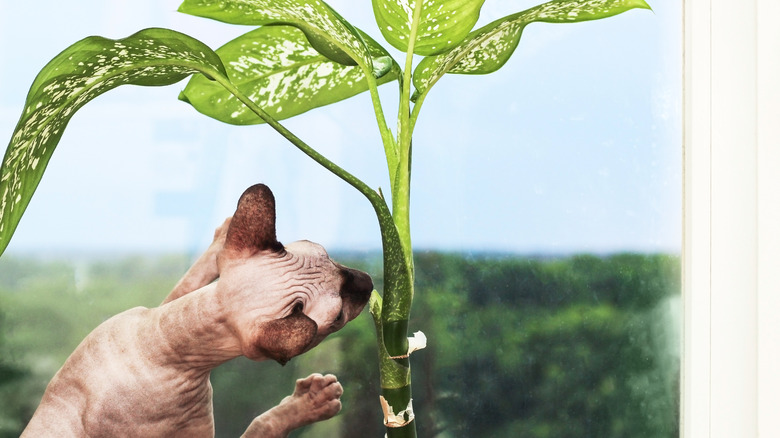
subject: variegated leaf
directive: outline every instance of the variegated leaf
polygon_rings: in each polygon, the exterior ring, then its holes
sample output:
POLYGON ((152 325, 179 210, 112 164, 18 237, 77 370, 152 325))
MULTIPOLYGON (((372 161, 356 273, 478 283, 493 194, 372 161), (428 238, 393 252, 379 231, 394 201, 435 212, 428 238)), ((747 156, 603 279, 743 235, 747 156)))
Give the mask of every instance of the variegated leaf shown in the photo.
MULTIPOLYGON (((362 70, 356 66, 346 66, 328 59, 312 48, 303 33, 297 27, 277 25, 261 27, 237 38, 216 51, 225 64, 231 82, 276 120, 288 118, 312 109, 342 100, 367 90, 367 84, 362 70)), ((222 87, 202 77, 193 77, 180 97, 194 106, 198 111, 223 122, 240 125, 264 123, 257 115, 222 87)), ((397 78, 399 68, 379 45, 365 35, 365 39, 371 49, 371 54, 378 58, 373 64, 385 66, 384 70, 376 72, 380 77, 379 82, 383 83, 397 78)))
POLYGON ((415 70, 413 79, 416 89, 415 97, 425 92, 446 73, 475 74, 487 74, 497 70, 506 63, 519 43, 523 29, 532 22, 569 23, 600 19, 616 15, 635 8, 651 9, 644 0, 554 0, 495 21, 473 32, 459 45, 447 53, 423 59, 415 70))
MULTIPOLYGON (((414 48, 414 53, 420 55, 433 55, 444 52, 457 45, 466 37, 478 20, 484 0, 423 0, 419 24, 417 26, 417 35, 414 48)), ((397 49, 406 52, 409 43, 416 1, 412 0, 372 0, 375 18, 380 29, 386 40, 397 49)))
POLYGON ((23 111, 6 151, 0 170, 0 254, 4 251, 19 222, 70 119, 78 109, 102 93, 124 84, 155 86, 173 84, 196 72, 212 75, 226 75, 218 56, 202 43, 183 34, 165 29, 146 29, 125 39, 113 40, 100 37, 89 37, 72 45, 47 64, 35 79, 28 94, 23 111))
POLYGON ((179 9, 180 12, 213 19, 233 24, 256 25, 283 24, 297 27, 303 31, 312 47, 333 61, 346 65, 359 64, 369 71, 373 69, 368 51, 355 28, 322 0, 184 0, 179 9))

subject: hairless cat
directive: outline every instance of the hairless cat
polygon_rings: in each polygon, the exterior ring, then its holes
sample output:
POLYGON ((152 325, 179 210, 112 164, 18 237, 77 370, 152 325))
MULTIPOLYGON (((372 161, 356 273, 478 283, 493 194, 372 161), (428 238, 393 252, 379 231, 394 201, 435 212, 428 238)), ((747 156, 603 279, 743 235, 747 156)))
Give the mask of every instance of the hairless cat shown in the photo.
MULTIPOLYGON (((328 335, 340 329, 362 311, 373 288, 371 278, 365 273, 340 265, 332 260, 321 246, 305 240, 284 246, 276 240, 274 198, 268 187, 258 184, 247 189, 241 197, 235 214, 217 229, 212 244, 187 272, 160 306, 152 309, 139 307, 120 313, 101 324, 83 340, 50 382, 39 406, 24 432, 23 437, 73 437, 96 436, 151 437, 205 437, 214 435, 210 371, 218 365, 241 355, 257 361, 272 359, 282 364, 317 345, 328 335)), ((285 437, 293 429, 334 416, 341 408, 342 387, 334 376, 314 374, 297 382, 294 392, 275 407, 255 418, 244 433, 245 437, 285 437)))

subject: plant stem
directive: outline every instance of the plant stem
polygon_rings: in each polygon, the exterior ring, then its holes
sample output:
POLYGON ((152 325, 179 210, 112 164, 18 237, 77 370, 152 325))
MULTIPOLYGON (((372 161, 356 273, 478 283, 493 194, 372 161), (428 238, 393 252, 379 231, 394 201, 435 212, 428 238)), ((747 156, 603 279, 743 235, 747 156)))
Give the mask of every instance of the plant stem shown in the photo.
POLYGON ((427 95, 428 89, 425 92, 418 96, 416 100, 410 117, 409 126, 410 131, 413 132, 415 126, 424 100, 427 95))
POLYGON ((375 209, 388 208, 380 195, 361 180, 325 157, 319 153, 277 121, 245 95, 227 78, 216 72, 210 72, 210 76, 219 83, 265 122, 300 150, 308 156, 362 193, 371 203, 375 209))
MULTIPOLYGON (((413 294, 413 263, 410 226, 410 187, 412 140, 411 112, 410 107, 412 68, 417 29, 422 10, 422 1, 418 0, 415 5, 402 80, 399 106, 397 151, 398 155, 397 165, 389 170, 392 184, 392 219, 398 238, 384 249, 385 281, 384 294, 381 301, 381 310, 372 308, 376 324, 380 358, 380 376, 383 397, 395 415, 412 408, 410 363, 408 356, 408 326, 413 294), (403 359, 390 359, 401 355, 403 359)), ((413 419, 403 418, 409 422, 399 427, 386 427, 388 438, 416 438, 416 425, 413 419)))
POLYGON ((395 185, 393 189, 393 216, 400 235, 407 260, 407 265, 413 273, 413 267, 410 222, 410 195, 412 147, 412 127, 410 123, 410 103, 412 83, 412 73, 414 52, 417 36, 417 30, 422 11, 423 0, 415 2, 415 8, 410 26, 409 44, 407 49, 399 107, 399 158, 395 178, 395 185))
POLYGON ((366 78, 373 106, 385 153, 389 173, 392 181, 392 177, 398 165, 399 155, 397 142, 395 141, 391 132, 387 125, 378 91, 377 82, 373 75, 369 72, 364 71, 366 78))

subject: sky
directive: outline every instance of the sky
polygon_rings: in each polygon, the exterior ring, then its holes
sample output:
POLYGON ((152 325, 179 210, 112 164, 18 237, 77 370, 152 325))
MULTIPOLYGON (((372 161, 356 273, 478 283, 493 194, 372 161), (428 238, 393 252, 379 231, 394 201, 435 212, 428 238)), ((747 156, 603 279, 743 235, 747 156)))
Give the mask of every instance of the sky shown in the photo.
MULTIPOLYGON (((501 70, 486 76, 446 75, 428 94, 415 131, 412 182, 412 237, 415 248, 423 250, 487 251, 538 254, 680 251, 682 215, 682 66, 681 3, 669 0, 653 0, 653 11, 636 10, 605 20, 574 24, 531 24, 512 58, 501 70)), ((235 127, 211 120, 176 99, 185 81, 166 87, 120 87, 87 104, 73 117, 6 252, 11 253, 196 251, 208 244, 215 227, 231 214, 243 189, 259 181, 269 185, 277 197, 277 235, 282 243, 302 239, 317 241, 330 250, 371 251, 382 246, 373 210, 363 196, 309 159, 266 126, 235 127)), ((120 39, 146 27, 168 27, 188 34, 215 48, 250 29, 177 13, 178 0, 111 1, 85 0, 77 2, 0 0, 0 135, 7 146, 22 109, 26 93, 37 72, 63 48, 91 34, 120 39)), ((295 135, 372 186, 389 191, 385 161, 369 96, 365 93, 346 101, 314 110, 283 122, 295 135)), ((328 2, 352 23, 382 42, 368 0, 328 2)), ((539 3, 525 0, 486 0, 477 27, 539 3)), ((398 98, 395 85, 384 85, 380 90, 389 125, 393 127, 398 98)), ((403 55, 390 49, 400 63, 403 55)))

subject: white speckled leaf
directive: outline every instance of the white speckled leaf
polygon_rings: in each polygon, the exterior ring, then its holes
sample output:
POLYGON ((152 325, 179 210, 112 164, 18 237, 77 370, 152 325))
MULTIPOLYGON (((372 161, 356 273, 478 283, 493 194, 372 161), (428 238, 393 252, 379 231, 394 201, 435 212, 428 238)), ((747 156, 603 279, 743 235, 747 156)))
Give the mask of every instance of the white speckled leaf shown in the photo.
POLYGON ((113 40, 97 37, 90 37, 73 44, 47 64, 35 79, 28 94, 23 112, 7 148, 0 170, 0 254, 4 251, 19 222, 70 119, 77 110, 99 95, 118 86, 126 84, 153 86, 167 85, 177 82, 194 73, 226 75, 219 57, 204 44, 183 34, 165 29, 146 29, 125 39, 113 40))
MULTIPOLYGON (((481 8, 485 0, 423 0, 421 15, 417 30, 417 35, 414 53, 425 56, 438 54, 444 52, 457 45, 466 37, 478 20, 481 8)), ((406 52, 409 42, 415 2, 410 0, 372 0, 375 18, 380 29, 386 40, 397 49, 406 52)))
POLYGON ((283 24, 294 26, 302 30, 313 47, 328 58, 341 64, 350 65, 360 64, 369 71, 372 69, 371 58, 357 31, 333 9, 321 0, 185 0, 179 7, 180 12, 213 19, 233 24, 256 25, 283 24))
POLYGON ((449 52, 436 56, 427 57, 421 61, 415 70, 413 78, 417 96, 425 92, 446 73, 475 74, 487 74, 497 70, 506 63, 519 43, 523 29, 532 22, 567 23, 595 20, 616 15, 635 8, 651 9, 644 0, 554 0, 495 21, 473 32, 459 45, 449 52))
MULTIPOLYGON (((309 110, 345 99, 367 90, 367 84, 362 70, 356 66, 347 66, 330 60, 319 53, 311 46, 301 30, 292 26, 263 26, 231 41, 216 51, 225 64, 231 82, 276 120, 280 120, 297 115, 309 110)), ((264 123, 257 115, 222 87, 202 77, 192 77, 180 97, 194 106, 198 111, 224 122, 239 125, 264 123)), ((365 39, 371 49, 371 53, 379 58, 374 65, 386 65, 385 71, 375 72, 380 75, 379 84, 396 79, 399 69, 383 49, 366 35, 365 39)))

